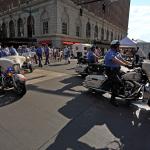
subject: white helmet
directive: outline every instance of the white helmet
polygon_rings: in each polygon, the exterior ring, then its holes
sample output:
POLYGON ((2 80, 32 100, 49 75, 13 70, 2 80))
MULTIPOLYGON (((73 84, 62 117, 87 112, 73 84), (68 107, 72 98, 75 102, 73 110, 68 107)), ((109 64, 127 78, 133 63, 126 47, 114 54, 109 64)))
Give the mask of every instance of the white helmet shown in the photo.
POLYGON ((113 40, 111 43, 111 45, 120 45, 120 44, 119 40, 113 40))

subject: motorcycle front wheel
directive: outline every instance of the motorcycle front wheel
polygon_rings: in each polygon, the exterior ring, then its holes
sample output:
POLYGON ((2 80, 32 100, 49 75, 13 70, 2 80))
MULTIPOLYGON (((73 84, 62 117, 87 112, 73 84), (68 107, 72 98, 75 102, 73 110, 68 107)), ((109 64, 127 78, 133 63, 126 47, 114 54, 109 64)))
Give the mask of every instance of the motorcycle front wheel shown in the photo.
POLYGON ((17 95, 21 96, 25 95, 27 90, 26 91, 26 87, 25 83, 21 83, 19 80, 17 83, 16 81, 17 88, 15 88, 15 93, 16 91, 17 95))
POLYGON ((147 105, 148 103, 149 108, 150 106, 150 99, 149 99, 147 105))
POLYGON ((30 63, 29 68, 31 74, 33 71, 33 67, 30 63))

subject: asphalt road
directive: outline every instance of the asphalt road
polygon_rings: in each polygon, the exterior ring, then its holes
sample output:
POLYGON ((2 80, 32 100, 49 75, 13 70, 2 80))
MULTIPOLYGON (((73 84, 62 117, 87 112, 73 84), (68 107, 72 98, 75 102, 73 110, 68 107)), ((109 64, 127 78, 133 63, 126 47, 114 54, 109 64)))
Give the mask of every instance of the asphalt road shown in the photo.
POLYGON ((31 74, 26 75, 28 79, 27 86, 28 92, 21 98, 17 97, 12 91, 8 91, 4 94, 0 94, 0 150, 150 150, 150 112, 143 109, 139 109, 136 107, 127 107, 124 103, 120 103, 120 106, 116 108, 109 103, 108 96, 104 97, 90 93, 86 89, 82 87, 82 83, 83 79, 78 76, 74 71, 75 61, 71 61, 73 62, 67 66, 62 63, 54 63, 41 69, 38 68, 31 74))

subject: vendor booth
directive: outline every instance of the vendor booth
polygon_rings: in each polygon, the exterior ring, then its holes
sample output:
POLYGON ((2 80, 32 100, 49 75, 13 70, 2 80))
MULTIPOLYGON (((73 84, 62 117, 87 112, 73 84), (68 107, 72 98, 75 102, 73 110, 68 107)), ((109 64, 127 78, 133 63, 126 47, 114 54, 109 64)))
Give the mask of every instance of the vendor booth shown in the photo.
POLYGON ((120 41, 120 48, 122 55, 125 55, 123 56, 130 58, 128 59, 132 59, 137 51, 137 47, 136 43, 127 37, 126 37, 120 41))

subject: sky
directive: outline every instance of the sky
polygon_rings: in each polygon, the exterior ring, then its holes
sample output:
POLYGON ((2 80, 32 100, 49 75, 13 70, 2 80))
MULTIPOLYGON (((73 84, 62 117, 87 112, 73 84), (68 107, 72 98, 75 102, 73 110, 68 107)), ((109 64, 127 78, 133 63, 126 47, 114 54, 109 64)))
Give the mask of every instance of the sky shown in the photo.
POLYGON ((140 39, 145 41, 150 42, 150 0, 131 0, 130 9, 129 24, 128 33, 128 37, 132 39, 140 39))

